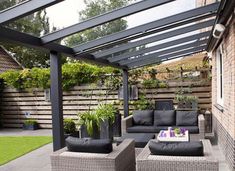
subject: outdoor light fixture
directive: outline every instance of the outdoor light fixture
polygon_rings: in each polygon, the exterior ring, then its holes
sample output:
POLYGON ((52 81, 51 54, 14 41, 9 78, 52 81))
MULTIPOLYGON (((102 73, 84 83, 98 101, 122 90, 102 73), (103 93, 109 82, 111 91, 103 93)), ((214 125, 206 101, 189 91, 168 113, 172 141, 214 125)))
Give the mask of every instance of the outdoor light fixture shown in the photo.
POLYGON ((223 34, 225 30, 225 26, 221 24, 216 24, 214 29, 213 32, 213 37, 217 39, 220 39, 223 34))

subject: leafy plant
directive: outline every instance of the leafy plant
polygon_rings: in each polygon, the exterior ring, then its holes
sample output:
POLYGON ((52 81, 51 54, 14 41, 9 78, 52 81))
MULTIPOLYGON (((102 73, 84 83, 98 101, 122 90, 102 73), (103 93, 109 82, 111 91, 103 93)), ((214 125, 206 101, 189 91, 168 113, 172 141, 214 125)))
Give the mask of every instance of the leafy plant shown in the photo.
POLYGON ((72 119, 66 118, 64 120, 64 132, 67 134, 74 133, 76 130, 76 124, 75 123, 72 119))
POLYGON ((142 84, 144 87, 145 88, 154 88, 158 87, 159 81, 158 79, 144 79, 142 83, 142 84))
POLYGON ((35 125, 39 123, 34 119, 28 119, 24 121, 24 124, 27 126, 31 125, 35 125))
POLYGON ((164 81, 158 83, 158 85, 159 88, 168 88, 170 86, 166 83, 168 82, 162 82, 164 81))
POLYGON ((111 74, 110 76, 106 77, 105 82, 104 80, 104 85, 111 90, 118 90, 118 88, 119 88, 121 84, 121 80, 119 76, 117 75, 111 74))
POLYGON ((197 102, 198 100, 199 99, 195 96, 186 96, 186 97, 185 101, 188 102, 192 102, 190 103, 194 102, 197 102))
POLYGON ((132 102, 133 106, 134 106, 135 110, 141 110, 152 109, 153 108, 153 104, 148 100, 146 99, 145 95, 140 95, 139 99, 135 101, 132 102))
POLYGON ((95 113, 92 111, 85 111, 87 112, 80 113, 78 114, 79 120, 79 125, 82 126, 82 125, 86 126, 87 131, 88 135, 92 136, 94 131, 93 128, 97 126, 98 127, 99 127, 98 122, 99 122, 97 117, 96 113, 95 113))
POLYGON ((96 114, 98 119, 99 125, 100 123, 100 121, 110 120, 112 124, 114 122, 116 109, 113 104, 100 104, 96 110, 95 111, 96 114))

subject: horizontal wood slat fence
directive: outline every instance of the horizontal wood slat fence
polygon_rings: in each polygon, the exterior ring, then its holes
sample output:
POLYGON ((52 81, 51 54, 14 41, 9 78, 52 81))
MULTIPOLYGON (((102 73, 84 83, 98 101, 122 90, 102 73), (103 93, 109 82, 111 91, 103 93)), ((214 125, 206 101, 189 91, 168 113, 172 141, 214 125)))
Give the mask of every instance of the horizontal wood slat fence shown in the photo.
MULTIPOLYGON (((41 128, 52 128, 51 113, 51 102, 45 101, 44 92, 43 90, 39 90, 29 91, 23 90, 19 91, 15 89, 9 88, 5 88, 1 95, 1 99, 0 112, 2 118, 3 126, 6 127, 22 127, 22 122, 26 119, 25 114, 26 112, 30 113, 30 117, 36 119, 40 125, 41 128)), ((109 91, 108 95, 106 95, 108 89, 104 87, 77 86, 76 86, 69 91, 63 93, 63 107, 64 117, 76 119, 77 117, 77 113, 89 110, 89 105, 91 109, 95 109, 101 100, 107 99, 107 102, 112 102, 118 99, 118 91, 109 91)), ((199 99, 199 107, 203 112, 207 109, 211 109, 211 85, 210 81, 201 80, 201 81, 195 80, 197 81, 172 81, 168 82, 169 88, 164 88, 146 89, 146 97, 153 100, 162 99, 174 99, 175 93, 180 87, 185 90, 190 88, 191 92, 189 92, 189 95, 196 95, 199 99)), ((144 91, 139 85, 139 92, 144 91)), ((122 114, 122 106, 118 106, 122 114)), ((133 109, 132 105, 129 106, 131 111, 133 109)))

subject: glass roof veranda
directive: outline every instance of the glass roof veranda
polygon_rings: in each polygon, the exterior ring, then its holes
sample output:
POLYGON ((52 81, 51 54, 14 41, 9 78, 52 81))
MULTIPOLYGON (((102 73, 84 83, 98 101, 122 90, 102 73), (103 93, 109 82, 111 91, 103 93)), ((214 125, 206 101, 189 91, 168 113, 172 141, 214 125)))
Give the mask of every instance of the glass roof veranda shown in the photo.
POLYGON ((46 49, 50 52, 51 81, 51 92, 52 114, 53 136, 53 143, 54 151, 64 147, 63 116, 61 77, 61 67, 60 54, 65 54, 76 59, 119 68, 123 70, 124 110, 124 116, 128 116, 128 70, 162 62, 168 60, 182 57, 205 51, 211 51, 218 41, 212 35, 212 31, 217 23, 223 24, 233 10, 235 5, 235 1, 231 0, 225 0, 190 10, 170 16, 145 24, 106 36, 72 47, 67 47, 54 42, 74 34, 103 24, 121 18, 155 7, 169 3, 176 0, 144 0, 106 13, 65 28, 40 37, 33 36, 25 33, 19 32, 3 26, 5 24, 33 13, 37 11, 61 2, 64 0, 28 0, 10 8, 0 12, 0 40, 8 42, 18 43, 29 47, 46 49))

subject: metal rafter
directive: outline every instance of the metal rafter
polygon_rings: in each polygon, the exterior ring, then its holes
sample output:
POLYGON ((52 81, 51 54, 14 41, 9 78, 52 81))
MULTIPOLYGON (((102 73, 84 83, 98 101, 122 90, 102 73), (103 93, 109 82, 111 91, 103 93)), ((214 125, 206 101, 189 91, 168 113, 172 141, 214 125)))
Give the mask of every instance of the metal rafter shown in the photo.
MULTIPOLYGON (((173 28, 179 26, 183 24, 191 23, 194 18, 199 17, 201 18, 199 19, 207 18, 215 15, 219 5, 219 3, 216 3, 201 7, 181 13, 168 17, 152 22, 126 30, 106 36, 86 43, 76 46, 73 48, 75 53, 77 53, 85 51, 91 49, 93 51, 101 49, 106 46, 110 46, 114 44, 119 44, 117 43, 124 42, 152 34, 157 32, 153 29, 159 28, 160 29, 156 31, 162 31, 173 28), (181 24, 177 25, 176 22, 181 22, 181 24)), ((195 19, 195 21, 199 21, 197 20, 195 19)))
MULTIPOLYGON (((96 53, 93 53, 93 55, 97 58, 106 58, 111 61, 112 61, 112 58, 107 58, 107 56, 112 54, 126 50, 150 43, 173 37, 176 36, 190 32, 208 27, 213 25, 214 21, 215 20, 208 20, 210 21, 206 21, 192 25, 186 27, 173 30, 166 33, 164 33, 154 36, 148 38, 133 42, 129 42, 129 43, 118 46, 110 49, 104 50, 100 52, 96 53)), ((122 59, 124 59, 123 57, 122 59)))
POLYGON ((133 59, 127 60, 120 62, 121 65, 125 65, 125 66, 130 64, 132 63, 144 61, 151 60, 149 59, 156 58, 158 56, 162 57, 163 56, 168 55, 169 53, 173 54, 178 53, 178 52, 186 49, 193 48, 199 46, 200 46, 207 43, 208 39, 204 39, 204 40, 197 41, 183 45, 182 45, 168 49, 160 51, 146 55, 143 55, 139 57, 133 59))
MULTIPOLYGON (((124 55, 125 59, 120 61, 119 60, 119 64, 124 65, 129 63, 133 60, 129 59, 128 61, 127 57, 128 58, 140 55, 146 53, 152 52, 158 50, 158 51, 162 49, 177 45, 184 43, 190 42, 201 39, 202 38, 208 37, 210 34, 210 32, 208 31, 206 32, 200 33, 195 35, 182 38, 171 41, 157 45, 147 48, 137 51, 132 52, 125 56, 124 55)), ((162 54, 167 53, 164 51, 160 51, 162 54)))
POLYGON ((17 19, 28 15, 45 8, 61 2, 65 0, 28 0, 30 1, 26 1, 12 7, 4 10, 0 12, 0 24, 4 24, 4 23, 12 21, 17 19))
POLYGON ((141 67, 153 64, 159 63, 163 61, 164 59, 164 61, 173 59, 182 57, 190 55, 204 51, 206 47, 206 45, 198 47, 191 49, 186 50, 176 53, 178 54, 170 54, 166 56, 160 57, 156 57, 149 60, 144 61, 140 61, 133 63, 129 65, 128 66, 129 69, 132 69, 141 67))
POLYGON ((63 29, 54 32, 47 35, 41 37, 44 44, 55 41, 57 40, 68 36, 85 30, 114 20, 133 14, 139 12, 158 6, 171 2, 176 0, 144 0, 146 1, 141 1, 125 7, 117 9, 95 17, 63 29))
POLYGON ((27 46, 30 47, 42 48, 55 51, 66 54, 70 56, 73 56, 74 54, 72 48, 71 48, 61 45, 54 43, 49 44, 45 45, 42 45, 40 38, 24 33, 20 32, 10 29, 0 26, 0 40, 2 40, 12 42, 19 44, 22 44, 27 46))

